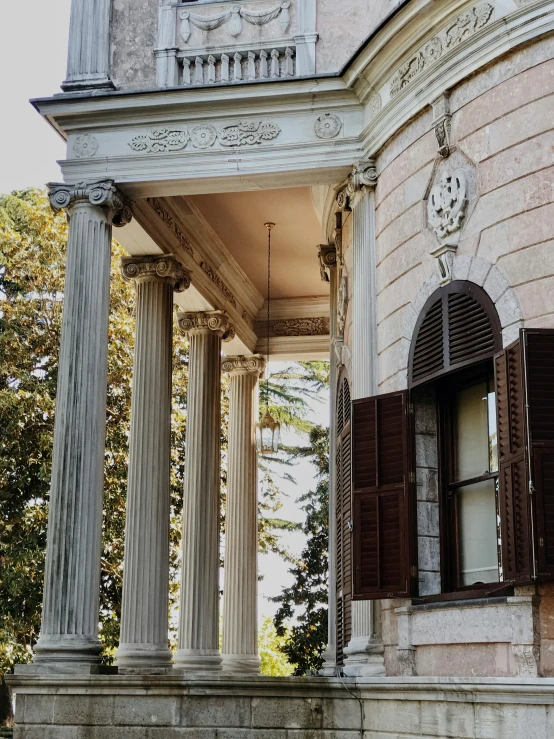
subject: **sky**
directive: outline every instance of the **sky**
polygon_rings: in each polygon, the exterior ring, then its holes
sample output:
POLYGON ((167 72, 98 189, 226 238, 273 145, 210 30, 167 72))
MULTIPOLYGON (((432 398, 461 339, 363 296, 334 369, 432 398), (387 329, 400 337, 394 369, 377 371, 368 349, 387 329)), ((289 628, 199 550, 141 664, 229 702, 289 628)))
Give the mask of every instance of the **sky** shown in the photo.
MULTIPOLYGON (((60 92, 60 85, 65 76, 70 0, 29 0, 14 2, 0 1, 0 139, 3 143, 0 155, 0 194, 32 186, 42 186, 47 182, 60 180, 60 169, 56 162, 65 156, 65 144, 56 132, 42 119, 29 102, 32 98, 49 96, 60 92)), ((268 554, 259 557, 259 571, 262 577, 259 586, 259 619, 273 614, 277 607, 267 599, 293 583, 286 564, 279 556, 268 554)), ((295 501, 304 492, 315 487, 314 469, 309 462, 301 462, 292 471, 297 484, 283 483, 281 487, 286 496, 279 517, 300 522, 304 516, 295 501)), ((306 540, 301 534, 283 534, 283 543, 298 555, 306 540)), ((313 404, 313 421, 327 425, 328 408, 325 396, 323 402, 313 404)), ((285 433, 283 442, 292 445, 297 440, 285 433)))

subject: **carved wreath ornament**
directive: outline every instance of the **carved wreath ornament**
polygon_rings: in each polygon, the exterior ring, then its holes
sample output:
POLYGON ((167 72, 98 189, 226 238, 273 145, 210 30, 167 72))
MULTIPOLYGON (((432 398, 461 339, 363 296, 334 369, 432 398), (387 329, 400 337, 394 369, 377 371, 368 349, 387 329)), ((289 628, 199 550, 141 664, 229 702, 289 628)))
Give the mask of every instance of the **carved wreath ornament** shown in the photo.
POLYGON ((429 224, 441 241, 448 238, 453 233, 460 230, 466 213, 467 201, 467 185, 466 176, 463 170, 459 169, 449 176, 445 175, 438 184, 434 186, 431 190, 428 202, 428 212, 429 224))
POLYGON ((172 152, 184 150, 190 141, 193 148, 204 149, 212 147, 216 142, 225 147, 238 147, 252 145, 259 145, 266 141, 274 140, 282 130, 274 123, 258 121, 242 121, 235 124, 229 124, 218 129, 210 124, 199 124, 190 131, 185 127, 179 129, 157 128, 134 137, 128 145, 135 151, 146 153, 155 153, 172 152))
POLYGON ((267 10, 254 11, 243 6, 235 5, 221 13, 210 17, 192 13, 187 10, 182 10, 179 15, 181 22, 180 34, 183 41, 186 45, 191 35, 191 24, 203 31, 209 31, 217 29, 230 20, 229 35, 236 37, 242 33, 243 19, 252 25, 263 26, 278 18, 283 34, 287 31, 290 21, 290 0, 283 0, 280 4, 267 10))

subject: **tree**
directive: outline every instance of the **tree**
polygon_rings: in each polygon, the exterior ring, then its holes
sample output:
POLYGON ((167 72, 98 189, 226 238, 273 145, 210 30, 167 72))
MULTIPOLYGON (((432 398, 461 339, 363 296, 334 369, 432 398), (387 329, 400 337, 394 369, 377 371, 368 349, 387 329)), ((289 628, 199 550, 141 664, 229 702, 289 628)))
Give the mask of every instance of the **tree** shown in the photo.
POLYGON ((322 655, 327 643, 328 563, 328 491, 329 459, 328 430, 320 426, 315 426, 310 431, 309 446, 298 449, 292 453, 292 457, 310 457, 317 468, 319 480, 315 489, 300 496, 298 501, 307 515, 301 529, 308 539, 298 561, 289 571, 293 575, 294 583, 272 600, 281 604, 274 618, 277 635, 286 641, 280 648, 294 667, 294 676, 320 671, 323 661, 322 655))
POLYGON ((288 662, 282 650, 287 634, 281 637, 278 636, 272 618, 268 617, 263 620, 259 635, 259 646, 260 666, 261 674, 271 676, 292 676, 293 668, 288 662))

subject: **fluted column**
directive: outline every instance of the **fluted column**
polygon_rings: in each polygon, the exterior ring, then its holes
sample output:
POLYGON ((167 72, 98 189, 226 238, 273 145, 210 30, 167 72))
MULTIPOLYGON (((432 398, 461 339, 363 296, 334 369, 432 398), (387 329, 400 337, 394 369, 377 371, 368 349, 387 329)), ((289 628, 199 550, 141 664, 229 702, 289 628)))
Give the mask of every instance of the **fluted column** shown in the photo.
POLYGON ((96 88, 112 90, 114 86, 110 78, 110 20, 111 0, 72 0, 71 7, 67 69, 67 77, 61 87, 66 91, 96 88))
POLYGON ((221 340, 229 329, 228 317, 221 311, 180 313, 178 319, 180 330, 189 337, 189 369, 183 514, 182 569, 178 650, 175 656, 175 666, 192 670, 221 670, 221 659, 218 642, 219 626, 219 582, 220 462, 221 368, 221 340))
POLYGON ((257 621, 257 557, 258 543, 257 456, 255 433, 257 417, 257 400, 258 380, 265 367, 265 360, 259 355, 249 356, 225 357, 221 368, 230 375, 227 494, 225 550, 225 568, 223 614, 223 670, 242 673, 259 673, 260 660, 258 656, 257 621))
MULTIPOLYGON (((377 173, 373 160, 363 160, 354 167, 347 189, 352 211, 352 268, 353 278, 352 313, 352 399, 358 399, 378 394, 377 300, 376 291, 376 257, 375 202, 374 189, 377 183, 377 173)), ((346 658, 344 670, 347 675, 369 676, 385 674, 382 641, 380 631, 380 603, 376 601, 352 601, 352 638, 344 650, 346 658)))
POLYGON ((172 256, 123 257, 122 272, 125 281, 135 280, 137 301, 127 501, 123 590, 120 643, 116 658, 120 670, 154 671, 171 667, 172 656, 168 646, 169 544, 170 505, 171 404, 172 346, 173 324, 173 291, 181 292, 190 285, 190 276, 172 256))
POLYGON ((70 218, 57 394, 41 634, 35 648, 35 662, 61 663, 61 668, 71 669, 70 663, 94 664, 99 662, 101 647, 98 637, 100 568, 106 413, 108 324, 112 224, 122 225, 130 220, 131 214, 111 182, 98 182, 71 186, 50 184, 50 202, 55 210, 67 209, 70 218))

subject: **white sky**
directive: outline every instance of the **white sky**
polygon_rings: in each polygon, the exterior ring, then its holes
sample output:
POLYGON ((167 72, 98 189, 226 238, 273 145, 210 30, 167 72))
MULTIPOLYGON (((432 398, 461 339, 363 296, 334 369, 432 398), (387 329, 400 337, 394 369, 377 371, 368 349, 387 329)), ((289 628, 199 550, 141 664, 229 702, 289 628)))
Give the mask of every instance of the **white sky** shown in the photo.
MULTIPOLYGON (((0 158, 0 194, 32 186, 43 186, 46 182, 59 180, 61 175, 56 161, 65 157, 65 144, 28 102, 32 98, 49 96, 60 92, 60 85, 65 76, 70 0, 30 0, 11 2, 0 0, 0 139, 3 143, 0 158)), ((281 592, 282 588, 291 584, 291 578, 287 571, 288 565, 275 555, 260 556, 259 569, 264 578, 259 584, 259 605, 260 619, 275 612, 276 606, 266 599, 281 592)), ((282 487, 287 496, 284 500, 284 507, 277 516, 297 521, 302 521, 302 514, 295 502, 297 497, 314 486, 314 468, 308 462, 301 462, 292 471, 297 481, 296 485, 285 483, 282 487)), ((294 552, 299 553, 305 538, 298 534, 287 534, 283 540, 294 552)), ((314 406, 314 420, 326 424, 328 412, 326 401, 314 406)), ((288 445, 296 442, 285 434, 284 441, 288 445)))

